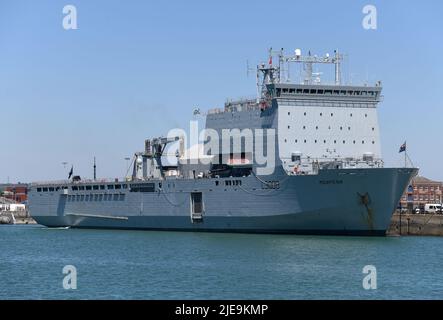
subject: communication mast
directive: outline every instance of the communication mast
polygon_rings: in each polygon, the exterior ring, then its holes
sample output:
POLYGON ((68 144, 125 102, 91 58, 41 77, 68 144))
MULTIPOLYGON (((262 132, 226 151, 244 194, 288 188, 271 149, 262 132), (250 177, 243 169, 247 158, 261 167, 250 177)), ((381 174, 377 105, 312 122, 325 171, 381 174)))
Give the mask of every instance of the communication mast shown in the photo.
POLYGON ((290 63, 298 63, 303 65, 303 69, 305 73, 302 84, 319 84, 319 75, 322 73, 314 73, 313 68, 314 64, 333 64, 335 67, 335 85, 341 85, 341 63, 344 57, 336 50, 334 50, 334 55, 330 56, 328 53, 323 56, 312 55, 310 51, 309 51, 307 56, 303 56, 300 49, 294 50, 294 55, 284 55, 284 50, 274 51, 270 47, 269 52, 269 59, 268 63, 262 63, 257 66, 257 103, 266 97, 266 86, 269 84, 282 83, 283 76, 286 72, 286 82, 290 82, 290 63), (273 57, 275 54, 278 58, 278 65, 274 66, 273 61, 273 57))

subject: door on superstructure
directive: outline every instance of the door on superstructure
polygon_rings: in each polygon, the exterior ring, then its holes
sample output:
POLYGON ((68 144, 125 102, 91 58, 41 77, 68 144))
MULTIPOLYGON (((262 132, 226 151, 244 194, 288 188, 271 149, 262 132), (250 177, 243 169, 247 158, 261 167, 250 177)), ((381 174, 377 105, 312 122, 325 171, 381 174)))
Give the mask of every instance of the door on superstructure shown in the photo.
POLYGON ((191 221, 194 223, 202 222, 203 220, 204 206, 203 201, 203 197, 202 192, 192 192, 191 195, 191 221))

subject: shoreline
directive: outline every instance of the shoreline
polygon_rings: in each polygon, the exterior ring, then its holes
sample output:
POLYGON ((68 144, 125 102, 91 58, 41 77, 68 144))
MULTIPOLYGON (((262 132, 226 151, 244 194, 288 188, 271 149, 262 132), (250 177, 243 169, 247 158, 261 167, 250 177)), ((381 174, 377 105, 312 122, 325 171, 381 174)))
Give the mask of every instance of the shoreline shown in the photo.
POLYGON ((409 236, 407 235, 416 236, 443 236, 443 214, 406 214, 394 213, 394 214, 391 220, 391 224, 387 232, 387 236, 409 236), (401 219, 401 225, 399 224, 401 219))

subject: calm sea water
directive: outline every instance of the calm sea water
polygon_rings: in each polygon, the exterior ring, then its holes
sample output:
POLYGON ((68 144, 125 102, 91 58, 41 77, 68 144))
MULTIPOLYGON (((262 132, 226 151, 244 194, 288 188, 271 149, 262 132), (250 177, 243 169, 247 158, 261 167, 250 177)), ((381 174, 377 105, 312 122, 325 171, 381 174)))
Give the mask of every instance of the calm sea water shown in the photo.
POLYGON ((431 237, 390 237, 384 238, 225 234, 128 231, 79 230, 71 229, 50 229, 40 226, 0 226, 0 299, 443 299, 443 238, 431 237), (362 286, 363 275, 362 270, 365 265, 374 265, 377 269, 377 290, 367 291, 362 286), (65 265, 74 265, 77 270, 77 290, 63 290, 63 275, 62 270, 65 265))

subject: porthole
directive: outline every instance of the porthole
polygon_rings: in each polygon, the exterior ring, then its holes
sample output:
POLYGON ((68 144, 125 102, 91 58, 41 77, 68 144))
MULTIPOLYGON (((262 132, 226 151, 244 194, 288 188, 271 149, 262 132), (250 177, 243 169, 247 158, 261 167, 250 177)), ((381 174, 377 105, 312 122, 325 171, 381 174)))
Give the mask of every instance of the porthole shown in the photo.
POLYGON ((306 141, 308 140, 304 140, 304 143, 308 142, 306 141))
POLYGON ((365 143, 363 139, 362 144, 364 144, 365 143))
POLYGON ((316 126, 316 130, 318 130, 318 126, 316 126))
POLYGON ((306 128, 306 126, 303 126, 303 130, 307 129, 306 128))
POLYGON ((306 116, 306 112, 304 112, 304 116, 306 116))

